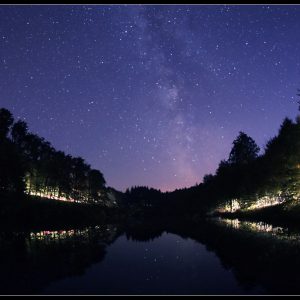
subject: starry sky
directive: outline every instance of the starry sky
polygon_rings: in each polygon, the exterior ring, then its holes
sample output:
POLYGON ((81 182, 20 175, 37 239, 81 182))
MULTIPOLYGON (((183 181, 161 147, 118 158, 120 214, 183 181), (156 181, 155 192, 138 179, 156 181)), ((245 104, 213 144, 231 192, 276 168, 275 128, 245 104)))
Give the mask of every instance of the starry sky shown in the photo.
POLYGON ((128 187, 136 185, 146 185, 166 191, 193 185, 202 181, 203 174, 214 173, 221 159, 227 159, 234 140, 241 130, 254 138, 263 151, 267 141, 276 134, 284 117, 295 118, 297 113, 296 94, 300 84, 300 6, 268 5, 62 5, 1 5, 0 13, 0 106, 11 110, 15 118, 27 121, 30 130, 51 142, 54 147, 74 156, 82 156, 91 167, 102 170, 108 185, 123 191, 128 187))

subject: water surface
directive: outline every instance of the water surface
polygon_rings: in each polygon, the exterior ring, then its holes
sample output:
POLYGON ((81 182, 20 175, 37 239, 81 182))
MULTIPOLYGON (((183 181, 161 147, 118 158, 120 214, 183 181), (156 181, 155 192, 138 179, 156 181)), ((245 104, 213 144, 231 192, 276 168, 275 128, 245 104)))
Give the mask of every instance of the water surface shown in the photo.
POLYGON ((56 294, 62 294, 66 293, 73 294, 193 294, 214 294, 219 293, 223 294, 242 293, 243 291, 238 285, 231 271, 223 268, 219 258, 212 252, 207 251, 204 245, 198 243, 190 239, 183 239, 176 235, 168 233, 163 233, 160 237, 152 241, 143 242, 128 240, 124 235, 118 238, 112 245, 107 248, 107 255, 103 261, 95 264, 86 271, 83 275, 70 278, 59 281, 52 284, 44 290, 45 293, 56 294))
POLYGON ((299 234, 285 228, 277 227, 262 223, 242 222, 235 220, 217 220, 195 224, 141 225, 141 224, 122 229, 117 225, 106 225, 69 230, 22 232, 1 232, 0 259, 1 263, 0 278, 0 294, 8 294, 139 294, 190 295, 197 294, 300 294, 300 249, 299 234))

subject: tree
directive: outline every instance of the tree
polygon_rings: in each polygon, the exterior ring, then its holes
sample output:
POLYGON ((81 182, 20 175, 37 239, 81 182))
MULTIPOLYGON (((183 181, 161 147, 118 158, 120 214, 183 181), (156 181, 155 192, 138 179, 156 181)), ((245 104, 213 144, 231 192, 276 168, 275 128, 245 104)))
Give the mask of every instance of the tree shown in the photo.
POLYGON ((23 121, 17 121, 12 127, 11 133, 12 137, 12 141, 20 148, 21 152, 25 146, 25 143, 26 137, 28 133, 28 129, 27 124, 23 121))
POLYGON ((214 176, 211 174, 205 174, 203 177, 203 184, 208 184, 214 180, 214 176))
POLYGON ((86 201, 88 198, 88 173, 90 170, 90 166, 86 164, 85 163, 83 158, 79 157, 76 157, 72 159, 72 176, 71 174, 72 182, 72 198, 76 200, 82 201, 86 201))
POLYGON ((0 142, 0 191, 7 192, 13 192, 22 193, 24 190, 24 183, 23 181, 24 171, 22 167, 21 160, 18 152, 16 148, 12 142, 8 140, 0 142))
POLYGON ((6 138, 9 132, 10 128, 14 121, 13 117, 10 111, 4 108, 0 109, 0 141, 6 138))
POLYGON ((231 164, 246 164, 256 159, 260 150, 259 148, 253 139, 243 132, 240 132, 238 136, 233 142, 233 147, 230 153, 228 161, 231 164))
POLYGON ((230 165, 228 161, 224 160, 221 160, 216 171, 216 175, 220 177, 221 176, 227 175, 229 168, 230 170, 230 165))
POLYGON ((23 121, 14 122, 12 114, 7 109, 3 108, 0 111, 0 192, 13 192, 20 191, 24 192, 26 183, 26 192, 32 194, 50 198, 61 199, 72 199, 83 202, 91 201, 96 202, 100 199, 100 194, 102 194, 106 183, 102 173, 97 170, 91 170, 90 166, 80 157, 74 157, 67 155, 62 151, 58 151, 47 141, 43 138, 28 131, 27 124, 23 121))
POLYGON ((0 111, 0 191, 9 192, 23 192, 24 189, 23 176, 24 175, 22 166, 20 156, 17 149, 8 136, 12 125, 14 121, 12 114, 6 109, 2 108, 0 111))
POLYGON ((300 89, 297 89, 298 93, 297 96, 299 97, 297 102, 298 104, 298 109, 300 112, 300 89))
POLYGON ((100 171, 92 169, 93 170, 90 170, 88 174, 89 192, 89 197, 91 201, 96 202, 100 199, 101 193, 105 186, 105 180, 102 173, 100 171))

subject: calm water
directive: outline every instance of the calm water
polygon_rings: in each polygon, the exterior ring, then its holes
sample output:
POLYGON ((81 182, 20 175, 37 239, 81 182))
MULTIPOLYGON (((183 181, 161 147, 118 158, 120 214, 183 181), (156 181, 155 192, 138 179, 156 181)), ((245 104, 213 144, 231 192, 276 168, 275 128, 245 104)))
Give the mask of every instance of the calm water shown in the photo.
POLYGON ((136 225, 121 229, 116 225, 107 225, 74 230, 42 231, 23 233, 2 233, 0 251, 1 268, 0 273, 0 294, 170 294, 300 294, 300 240, 297 232, 291 232, 283 228, 260 223, 242 222, 235 220, 223 220, 199 224, 175 225, 136 225))
POLYGON ((103 262, 97 263, 87 269, 86 273, 82 275, 62 280, 52 284, 44 290, 45 293, 96 294, 184 294, 211 293, 225 293, 242 292, 242 288, 239 288, 232 273, 223 268, 220 261, 215 254, 206 250, 204 246, 190 239, 185 240, 173 234, 162 233, 162 236, 152 241, 144 242, 128 241, 126 237, 122 236, 112 245, 107 250, 107 255, 103 262))

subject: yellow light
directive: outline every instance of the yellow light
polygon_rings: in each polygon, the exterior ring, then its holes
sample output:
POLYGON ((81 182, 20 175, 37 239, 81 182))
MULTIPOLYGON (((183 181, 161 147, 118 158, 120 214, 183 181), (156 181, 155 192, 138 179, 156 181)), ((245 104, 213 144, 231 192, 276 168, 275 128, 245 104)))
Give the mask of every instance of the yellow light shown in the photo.
POLYGON ((235 212, 240 209, 241 209, 240 203, 239 203, 238 199, 234 199, 228 202, 223 206, 220 207, 216 210, 219 212, 235 212))
POLYGON ((246 230, 255 232, 259 232, 270 233, 275 235, 279 235, 284 233, 284 231, 285 231, 283 227, 275 227, 270 224, 269 224, 262 222, 258 222, 240 221, 237 219, 227 219, 219 218, 218 221, 232 228, 237 229, 246 230))
POLYGON ((278 196, 265 196, 260 198, 256 201, 256 202, 248 207, 247 210, 252 210, 261 208, 265 207, 274 206, 282 203, 286 200, 282 197, 278 196))
POLYGON ((244 202, 242 201, 244 200, 234 199, 226 202, 225 205, 221 206, 216 209, 217 212, 230 212, 232 213, 238 211, 236 210, 253 210, 271 206, 282 204, 286 199, 280 195, 282 194, 280 193, 277 195, 268 195, 258 198, 255 202, 251 204, 247 207, 245 207, 242 209, 240 203, 244 202))
MULTIPOLYGON (((76 200, 72 198, 68 198, 64 196, 61 196, 59 197, 53 194, 46 193, 33 191, 29 191, 27 188, 27 194, 34 196, 38 196, 44 198, 56 200, 62 201, 73 202, 76 200)), ((83 202, 84 201, 79 201, 77 200, 76 202, 83 202)))

